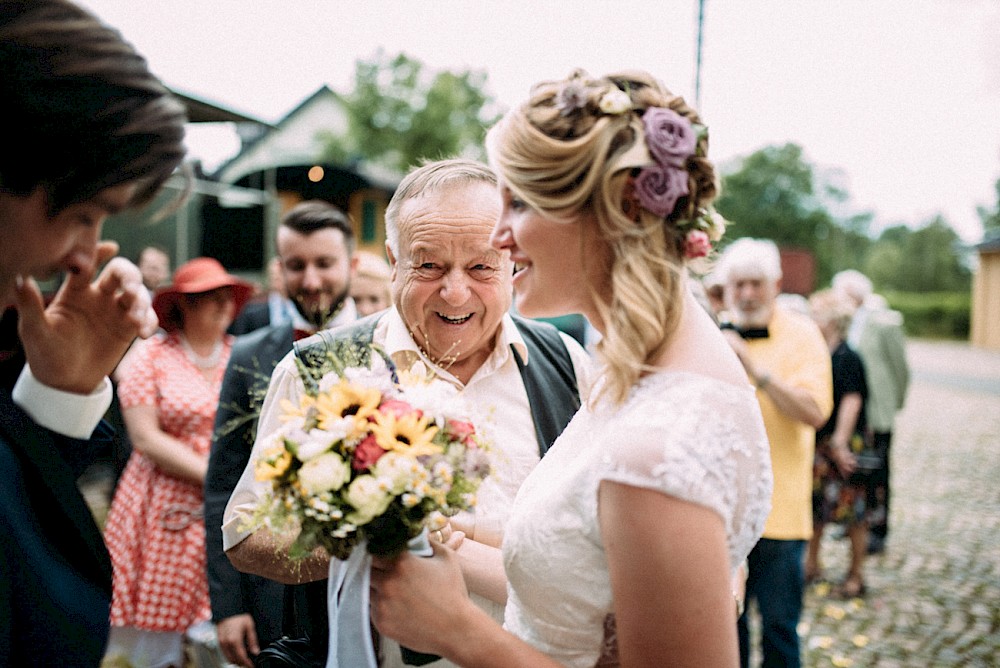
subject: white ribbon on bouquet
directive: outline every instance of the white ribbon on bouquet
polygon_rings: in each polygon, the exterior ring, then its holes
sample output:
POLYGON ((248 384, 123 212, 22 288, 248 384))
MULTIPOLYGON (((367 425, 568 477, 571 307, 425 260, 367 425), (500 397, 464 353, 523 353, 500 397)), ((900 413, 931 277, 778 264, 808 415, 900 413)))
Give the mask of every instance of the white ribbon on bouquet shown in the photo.
MULTIPOLYGON (((367 550, 367 542, 363 541, 355 546, 347 560, 331 559, 328 584, 329 651, 325 668, 378 668, 371 635, 370 610, 370 574, 372 559, 367 550)), ((428 557, 434 555, 426 527, 419 535, 409 541, 408 550, 419 556, 428 557)))

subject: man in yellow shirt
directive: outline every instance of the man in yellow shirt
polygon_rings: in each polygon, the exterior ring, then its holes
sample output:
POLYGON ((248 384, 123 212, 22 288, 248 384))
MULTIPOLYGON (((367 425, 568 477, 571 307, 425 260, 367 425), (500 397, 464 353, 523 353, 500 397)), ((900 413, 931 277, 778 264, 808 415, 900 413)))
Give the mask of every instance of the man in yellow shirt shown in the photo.
MULTIPOLYGON (((833 405, 831 360, 829 350, 817 326, 808 317, 776 307, 782 276, 779 251, 772 241, 743 238, 729 245, 720 260, 718 270, 724 278, 724 296, 730 321, 722 324, 725 335, 757 388, 757 395, 770 443, 774 485, 771 511, 762 538, 749 556, 746 600, 756 599, 762 622, 763 666, 800 667, 800 657, 797 627, 801 612, 804 586, 803 559, 805 546, 812 533, 812 472, 816 429, 826 423, 833 405)), ((745 613, 738 622, 742 666, 749 666, 749 636, 745 613)))

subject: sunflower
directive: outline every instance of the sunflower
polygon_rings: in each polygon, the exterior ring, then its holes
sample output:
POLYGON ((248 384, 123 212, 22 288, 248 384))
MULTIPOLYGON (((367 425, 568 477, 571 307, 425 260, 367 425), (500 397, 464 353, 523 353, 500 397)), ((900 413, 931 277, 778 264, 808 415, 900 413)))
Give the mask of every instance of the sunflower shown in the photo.
POLYGON ((430 418, 420 416, 415 412, 399 417, 392 414, 384 414, 378 411, 375 415, 375 422, 370 426, 379 446, 388 451, 394 451, 404 455, 413 457, 436 454, 443 452, 441 447, 431 443, 438 429, 436 426, 428 426, 430 418))
POLYGON ((288 470, 292 462, 292 454, 282 445, 278 445, 264 452, 261 457, 256 463, 255 468, 255 478, 259 481, 275 480, 283 476, 288 470))
POLYGON ((280 417, 281 421, 286 422, 295 419, 306 419, 309 415, 310 409, 314 408, 316 402, 314 398, 308 395, 302 395, 299 406, 297 406, 287 399, 281 399, 280 404, 283 412, 280 417))
POLYGON ((316 407, 318 415, 318 428, 327 429, 337 422, 346 417, 353 417, 355 422, 355 430, 365 430, 367 423, 368 417, 375 413, 382 399, 381 392, 377 389, 357 386, 350 383, 345 379, 341 379, 339 383, 331 387, 316 398, 316 407))

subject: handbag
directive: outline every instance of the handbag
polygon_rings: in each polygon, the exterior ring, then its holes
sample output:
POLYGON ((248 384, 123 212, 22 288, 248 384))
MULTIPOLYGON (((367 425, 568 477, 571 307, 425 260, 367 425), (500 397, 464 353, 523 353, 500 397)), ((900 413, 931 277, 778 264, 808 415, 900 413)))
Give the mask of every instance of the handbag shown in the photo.
POLYGON ((877 449, 874 444, 874 438, 870 432, 857 433, 852 436, 849 446, 856 459, 856 468, 851 477, 851 483, 866 483, 873 475, 884 467, 884 454, 877 449))

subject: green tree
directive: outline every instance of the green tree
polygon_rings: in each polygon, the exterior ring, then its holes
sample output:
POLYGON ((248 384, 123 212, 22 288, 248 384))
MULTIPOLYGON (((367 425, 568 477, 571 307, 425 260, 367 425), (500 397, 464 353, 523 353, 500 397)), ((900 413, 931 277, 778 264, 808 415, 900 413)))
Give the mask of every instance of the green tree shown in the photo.
POLYGON ((853 217, 843 224, 839 223, 828 209, 828 204, 840 205, 848 199, 846 191, 824 182, 817 176, 815 168, 805 157, 801 147, 792 142, 781 146, 768 146, 740 159, 733 168, 722 176, 721 194, 716 203, 718 211, 732 223, 727 232, 728 238, 752 237, 772 239, 781 247, 794 247, 809 250, 816 260, 817 285, 822 285, 851 258, 860 257, 870 241, 864 232, 870 217, 867 213, 853 217))
POLYGON ((403 173, 423 160, 463 155, 482 158, 484 154, 482 146, 486 128, 498 118, 491 110, 494 105, 492 96, 485 91, 486 73, 466 70, 461 72, 443 71, 428 75, 420 62, 401 53, 392 57, 380 49, 371 60, 356 61, 353 91, 342 97, 347 119, 347 133, 343 136, 326 135, 326 158, 346 164, 359 160, 366 160, 403 173))
MULTIPOLYGON (((940 215, 917 229, 901 225, 888 228, 874 241, 869 231, 874 216, 869 212, 848 213, 846 205, 850 198, 845 186, 837 185, 838 176, 835 169, 822 172, 807 160, 800 145, 789 143, 781 146, 768 146, 740 159, 722 175, 722 192, 716 203, 718 209, 732 224, 726 231, 727 240, 746 236, 771 239, 781 247, 805 249, 812 253, 816 266, 816 287, 826 285, 837 271, 854 267, 869 275, 878 290, 916 291, 961 291, 969 289, 972 275, 962 259, 962 245, 956 232, 940 215)), ((1000 198, 1000 185, 998 181, 998 202, 1000 198)))
POLYGON ((941 216, 937 216, 922 227, 914 230, 902 225, 887 228, 872 247, 865 260, 864 271, 871 278, 877 289, 903 292, 968 291, 971 284, 971 272, 961 261, 961 241, 954 229, 941 216))
POLYGON ((986 207, 978 206, 977 211, 983 225, 984 232, 988 237, 992 233, 996 233, 1000 232, 1000 178, 995 182, 995 189, 997 197, 997 201, 996 206, 992 210, 986 207))

